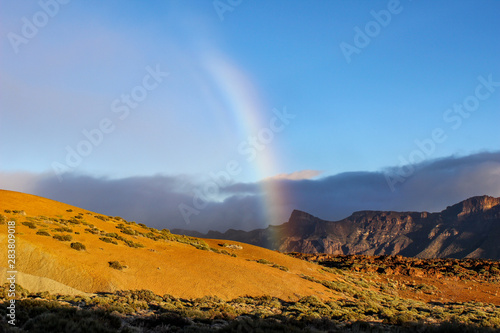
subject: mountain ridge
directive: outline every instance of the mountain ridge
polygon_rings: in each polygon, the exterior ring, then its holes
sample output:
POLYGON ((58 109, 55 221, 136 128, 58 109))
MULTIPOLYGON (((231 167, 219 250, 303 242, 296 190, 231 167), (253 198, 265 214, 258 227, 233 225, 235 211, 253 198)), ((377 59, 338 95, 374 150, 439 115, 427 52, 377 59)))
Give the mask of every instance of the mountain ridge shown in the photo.
MULTIPOLYGON (((500 198, 484 195, 471 197, 447 207, 439 213, 409 211, 405 212, 364 210, 352 213, 349 217, 336 221, 327 221, 300 210, 294 210, 291 214, 289 220, 283 224, 270 226, 264 229, 257 229, 249 231, 231 230, 224 232, 209 231, 210 238, 230 239, 285 252, 322 253, 347 255, 352 254, 379 255, 401 255, 414 257, 431 258, 449 257, 454 258, 477 258, 500 259, 500 251, 495 241, 500 235, 500 198)), ((177 233, 194 234, 184 230, 172 230, 177 233)), ((200 233, 195 233, 200 237, 206 237, 200 233)))

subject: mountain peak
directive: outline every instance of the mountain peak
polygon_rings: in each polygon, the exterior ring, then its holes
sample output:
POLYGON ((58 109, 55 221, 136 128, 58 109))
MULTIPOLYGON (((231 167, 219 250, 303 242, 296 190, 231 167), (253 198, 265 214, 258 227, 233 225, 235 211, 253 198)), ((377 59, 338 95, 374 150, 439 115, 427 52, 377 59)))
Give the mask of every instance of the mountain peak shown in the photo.
POLYGON ((301 223, 315 221, 320 220, 320 219, 310 214, 300 210, 295 209, 291 214, 291 215, 288 222, 301 223))
POLYGON ((500 198, 491 197, 491 196, 484 195, 482 196, 477 196, 469 198, 451 206, 448 206, 444 212, 450 213, 458 216, 459 217, 488 210, 495 206, 500 205, 500 198))

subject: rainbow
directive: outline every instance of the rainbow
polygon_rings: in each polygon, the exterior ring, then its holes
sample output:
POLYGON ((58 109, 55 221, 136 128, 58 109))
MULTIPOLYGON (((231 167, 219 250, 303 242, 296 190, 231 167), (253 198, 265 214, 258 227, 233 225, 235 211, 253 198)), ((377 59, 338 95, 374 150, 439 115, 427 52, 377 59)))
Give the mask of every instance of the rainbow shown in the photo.
MULTIPOLYGON (((233 119, 233 124, 242 136, 256 135, 261 129, 269 127, 269 119, 263 115, 271 110, 261 98, 250 76, 230 60, 219 54, 213 54, 205 58, 204 65, 211 82, 216 89, 217 97, 224 102, 220 107, 224 110, 217 111, 218 114, 229 113, 233 119)), ((280 224, 284 222, 280 208, 285 207, 286 201, 286 195, 277 182, 263 180, 279 173, 279 154, 273 148, 271 143, 266 148, 258 152, 254 164, 255 175, 259 181, 263 195, 262 200, 262 208, 268 224, 280 224)))

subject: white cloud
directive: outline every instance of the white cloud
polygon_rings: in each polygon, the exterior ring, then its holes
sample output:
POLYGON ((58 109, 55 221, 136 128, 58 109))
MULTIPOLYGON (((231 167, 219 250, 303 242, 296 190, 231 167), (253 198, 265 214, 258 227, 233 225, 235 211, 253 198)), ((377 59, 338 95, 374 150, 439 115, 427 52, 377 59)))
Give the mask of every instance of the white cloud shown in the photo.
POLYGON ((277 180, 297 180, 312 179, 318 176, 323 173, 323 171, 315 170, 300 170, 302 171, 298 171, 290 173, 283 173, 272 176, 265 179, 264 180, 264 181, 277 180))

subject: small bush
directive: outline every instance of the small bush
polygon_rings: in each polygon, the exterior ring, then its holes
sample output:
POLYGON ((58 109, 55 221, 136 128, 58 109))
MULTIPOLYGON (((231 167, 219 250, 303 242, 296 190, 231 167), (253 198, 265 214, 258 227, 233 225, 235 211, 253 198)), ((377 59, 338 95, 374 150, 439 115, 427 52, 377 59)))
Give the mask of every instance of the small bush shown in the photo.
POLYGON ((51 236, 50 233, 49 233, 46 231, 40 230, 36 232, 37 235, 48 236, 50 237, 51 236))
POLYGON ((283 271, 288 272, 289 270, 289 268, 287 267, 276 264, 275 265, 274 263, 272 267, 277 268, 283 271))
POLYGON ((260 259, 256 262, 263 264, 269 265, 273 264, 273 263, 265 259, 260 259))
POLYGON ((70 244, 71 248, 75 249, 76 250, 81 251, 86 250, 86 249, 85 245, 79 242, 75 242, 70 244))
POLYGON ((95 228, 87 228, 86 227, 85 232, 88 232, 94 234, 98 234, 100 233, 99 229, 95 228))
POLYGON ((22 222, 23 225, 27 226, 31 229, 35 229, 37 228, 35 224, 32 222, 22 222))
POLYGON ((60 232, 72 232, 74 231, 70 228, 66 227, 60 227, 53 229, 53 231, 60 232))
POLYGON ((104 242, 109 243, 115 244, 116 245, 118 244, 117 241, 112 238, 108 237, 100 237, 99 239, 104 242))
POLYGON ((126 267, 122 265, 117 261, 110 261, 108 262, 109 266, 109 267, 119 270, 121 270, 126 267))
POLYGON ((144 245, 140 243, 136 243, 130 240, 124 239, 123 242, 128 246, 134 248, 141 248, 145 247, 144 245))
POLYGON ((233 253, 231 253, 225 250, 221 250, 220 253, 226 255, 232 256, 233 257, 237 257, 237 255, 233 253))
POLYGON ((73 212, 73 210, 72 209, 68 209, 65 211, 69 212, 73 212))
POLYGON ((131 229, 127 229, 125 228, 121 230, 122 233, 130 235, 134 235, 137 233, 133 230, 131 229))
POLYGON ((55 239, 61 241, 70 241, 72 240, 72 236, 70 235, 59 235, 57 234, 52 237, 55 239))
POLYGON ((3 211, 6 213, 10 213, 13 211, 6 209, 3 211))

